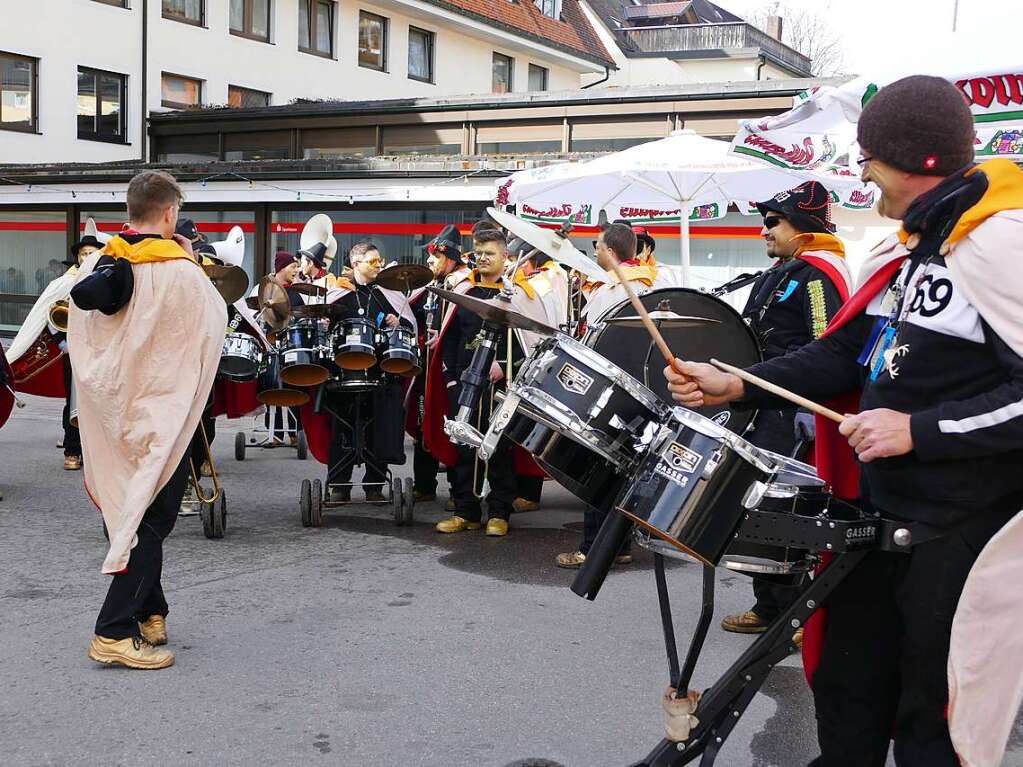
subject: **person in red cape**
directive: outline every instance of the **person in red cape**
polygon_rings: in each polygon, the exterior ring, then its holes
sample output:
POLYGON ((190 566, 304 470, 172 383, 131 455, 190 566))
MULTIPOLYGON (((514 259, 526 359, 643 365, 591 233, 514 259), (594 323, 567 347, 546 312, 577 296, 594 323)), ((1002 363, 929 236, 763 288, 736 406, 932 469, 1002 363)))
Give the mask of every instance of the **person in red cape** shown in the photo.
MULTIPOLYGON (((482 521, 482 507, 475 493, 477 464, 476 449, 453 444, 443 431, 444 417, 453 417, 459 410, 458 400, 461 389, 461 375, 470 366, 484 321, 471 312, 452 306, 444 318, 427 375, 424 433, 425 445, 439 461, 454 468, 453 496, 455 503, 455 514, 435 525, 438 532, 450 534, 480 529, 482 521)), ((508 255, 506 236, 497 230, 481 229, 474 234, 474 252, 477 266, 453 290, 478 298, 494 298, 501 290, 508 255)), ((511 443, 503 436, 486 466, 486 475, 490 488, 486 498, 488 514, 486 534, 490 536, 507 535, 516 489, 511 443)), ((524 359, 523 339, 515 333, 509 342, 506 332, 501 332, 496 345, 496 356, 489 373, 490 384, 503 386, 509 371, 524 359)), ((532 312, 538 320, 545 317, 534 292, 521 271, 515 275, 512 307, 519 311, 532 312)), ((477 406, 477 415, 483 425, 489 415, 489 397, 485 392, 477 406)))
MULTIPOLYGON (((830 218, 830 194, 819 182, 810 181, 756 205, 764 220, 762 231, 768 256, 777 259, 770 269, 764 270, 753 284, 742 315, 758 338, 765 360, 777 357, 804 346, 820 336, 848 296, 852 280, 845 262, 844 245, 835 235, 835 227, 830 218)), ((791 407, 762 407, 744 437, 756 447, 802 460, 812 450, 815 432, 813 416, 807 411, 791 407)), ((754 605, 748 610, 724 617, 720 625, 726 632, 760 634, 799 597, 801 577, 790 575, 753 576, 754 605)), ((798 629, 793 639, 797 646, 802 643, 803 629, 798 629)))
MULTIPOLYGON (((974 126, 969 108, 955 85, 937 77, 913 76, 883 87, 864 108, 857 128, 863 179, 881 187, 880 214, 903 222, 900 232, 872 251, 861 276, 861 285, 819 340, 795 352, 749 368, 754 374, 818 402, 840 396, 859 399, 859 413, 846 417, 837 434, 818 425, 818 470, 840 496, 854 496, 858 468, 861 507, 936 534, 904 552, 870 551, 825 600, 826 624, 807 628, 804 648, 816 663, 808 669, 813 690, 821 754, 814 767, 882 767, 892 739, 899 767, 958 767, 961 761, 950 735, 948 667, 951 626, 966 578, 986 542, 1023 508, 1023 334, 1018 323, 1023 310, 1023 171, 1004 159, 973 166, 974 126)), ((769 394, 709 365, 682 362, 682 376, 665 370, 675 400, 688 406, 736 401, 747 407, 776 403, 769 394)))
MULTIPOLYGON (((426 448, 423 442, 423 425, 425 414, 426 371, 430 365, 424 363, 423 370, 412 382, 406 400, 406 433, 414 439, 413 472, 414 477, 413 494, 416 503, 436 500, 436 496, 439 462, 426 448)), ((428 263, 434 277, 432 287, 444 287, 448 278, 462 268, 462 237, 455 225, 447 225, 426 247, 429 254, 428 263)), ((427 290, 427 286, 412 292, 408 300, 417 321, 422 359, 427 363, 434 350, 428 346, 439 332, 441 321, 441 301, 427 290)))

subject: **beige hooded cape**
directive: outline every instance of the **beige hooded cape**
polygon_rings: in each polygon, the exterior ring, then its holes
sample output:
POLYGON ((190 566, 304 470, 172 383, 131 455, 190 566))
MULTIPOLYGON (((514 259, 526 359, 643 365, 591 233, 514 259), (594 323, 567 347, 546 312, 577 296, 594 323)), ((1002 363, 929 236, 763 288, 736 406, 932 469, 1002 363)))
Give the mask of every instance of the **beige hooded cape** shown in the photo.
MULTIPOLYGON (((69 347, 76 378, 86 489, 103 514, 111 546, 101 569, 110 575, 125 570, 144 513, 177 468, 193 436, 216 374, 227 322, 226 305, 202 270, 188 258, 134 265, 134 291, 129 304, 112 316, 80 309, 71 302, 69 322, 69 347)), ((80 269, 80 278, 91 273, 103 251, 91 255, 80 269)))

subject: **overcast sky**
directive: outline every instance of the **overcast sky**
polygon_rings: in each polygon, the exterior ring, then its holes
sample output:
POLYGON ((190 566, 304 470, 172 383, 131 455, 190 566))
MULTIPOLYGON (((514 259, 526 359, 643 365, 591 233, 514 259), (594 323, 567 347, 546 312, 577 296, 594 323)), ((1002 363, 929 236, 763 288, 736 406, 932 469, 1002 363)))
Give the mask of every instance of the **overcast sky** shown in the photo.
MULTIPOLYGON (((914 51, 933 50, 934 45, 950 45, 954 0, 784 0, 783 4, 799 9, 816 9, 825 16, 842 41, 847 73, 858 74, 869 70, 872 62, 881 57, 912 61, 914 51)), ((968 37, 991 36, 993 44, 1011 45, 1014 49, 1020 45, 1010 39, 1018 36, 1022 26, 1020 18, 1023 4, 1017 0, 959 0, 958 31, 968 37)), ((765 0, 714 0, 718 5, 740 16, 765 7, 765 0)))

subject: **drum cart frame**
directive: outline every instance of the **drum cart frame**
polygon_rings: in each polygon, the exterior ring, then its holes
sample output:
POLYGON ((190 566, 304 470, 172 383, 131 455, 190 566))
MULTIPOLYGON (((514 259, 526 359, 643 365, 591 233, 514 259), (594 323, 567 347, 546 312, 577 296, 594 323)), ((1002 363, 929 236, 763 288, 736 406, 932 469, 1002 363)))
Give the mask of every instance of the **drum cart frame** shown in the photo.
MULTIPOLYGON (((260 419, 266 416, 256 415, 253 418, 253 428, 248 432, 242 430, 236 433, 234 449, 234 454, 237 461, 245 460, 247 448, 271 449, 297 449, 297 460, 307 460, 308 454, 308 442, 304 431, 299 428, 292 429, 286 426, 279 430, 269 429, 259 423, 260 419), (296 439, 295 444, 283 443, 276 443, 273 437, 273 433, 282 434, 286 437, 294 435, 296 439), (261 440, 258 435, 262 435, 261 440)), ((267 409, 280 407, 285 410, 285 406, 264 405, 267 409)))
POLYGON ((330 490, 347 488, 350 492, 352 488, 380 487, 385 496, 384 502, 370 502, 374 505, 391 505, 393 522, 399 526, 411 526, 414 522, 413 478, 395 478, 390 468, 381 462, 369 448, 366 432, 373 422, 372 416, 363 417, 363 409, 368 391, 352 392, 355 404, 354 423, 350 423, 337 412, 323 395, 325 384, 318 396, 318 406, 329 413, 331 417, 348 428, 352 436, 352 444, 348 452, 339 463, 329 466, 327 481, 303 479, 300 487, 299 508, 303 527, 321 527, 324 510, 359 505, 359 502, 330 500, 330 490), (343 471, 364 465, 380 468, 385 479, 384 483, 344 482, 334 481, 343 471))

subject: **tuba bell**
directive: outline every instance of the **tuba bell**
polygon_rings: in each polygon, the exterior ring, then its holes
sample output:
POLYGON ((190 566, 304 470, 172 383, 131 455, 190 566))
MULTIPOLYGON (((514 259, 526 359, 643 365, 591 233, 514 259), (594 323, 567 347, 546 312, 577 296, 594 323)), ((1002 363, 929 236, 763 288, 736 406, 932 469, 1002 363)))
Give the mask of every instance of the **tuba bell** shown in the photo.
POLYGON ((51 306, 48 313, 48 321, 52 332, 67 333, 68 327, 69 303, 67 299, 55 301, 51 306))

